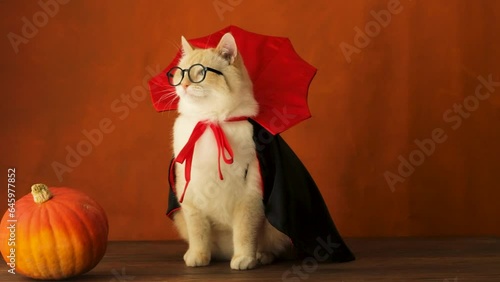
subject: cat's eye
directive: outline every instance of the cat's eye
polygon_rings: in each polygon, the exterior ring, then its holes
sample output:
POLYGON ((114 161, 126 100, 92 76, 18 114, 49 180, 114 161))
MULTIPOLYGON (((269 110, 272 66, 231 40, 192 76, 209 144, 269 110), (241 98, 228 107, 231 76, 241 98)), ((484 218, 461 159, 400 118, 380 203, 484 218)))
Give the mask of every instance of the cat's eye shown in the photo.
POLYGON ((184 73, 187 72, 189 80, 193 83, 199 83, 203 81, 206 77, 207 71, 213 72, 218 75, 223 75, 223 73, 215 69, 208 67, 206 67, 201 64, 195 64, 187 69, 183 69, 177 66, 170 69, 166 74, 169 84, 173 86, 177 86, 180 85, 184 77, 184 73), (179 75, 175 76, 176 72, 180 72, 179 75))

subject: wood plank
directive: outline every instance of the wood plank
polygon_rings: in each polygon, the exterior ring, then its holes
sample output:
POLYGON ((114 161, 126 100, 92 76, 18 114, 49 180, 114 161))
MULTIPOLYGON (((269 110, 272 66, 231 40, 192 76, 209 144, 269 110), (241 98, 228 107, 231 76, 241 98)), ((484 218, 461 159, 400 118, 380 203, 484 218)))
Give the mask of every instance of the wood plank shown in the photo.
MULTIPOLYGON (((357 261, 341 264, 315 264, 314 257, 305 260, 283 261, 249 271, 236 271, 229 269, 229 262, 213 262, 209 267, 191 268, 185 266, 182 257, 187 245, 180 241, 110 242, 105 257, 93 270, 84 275, 68 281, 99 281, 114 282, 137 281, 220 281, 224 280, 239 281, 326 281, 350 282, 373 281, 431 281, 448 282, 471 281, 500 281, 500 238, 355 238, 346 240, 357 256, 357 261)), ((0 272, 0 281, 33 281, 18 275, 8 274, 6 265, 2 265, 0 272)))

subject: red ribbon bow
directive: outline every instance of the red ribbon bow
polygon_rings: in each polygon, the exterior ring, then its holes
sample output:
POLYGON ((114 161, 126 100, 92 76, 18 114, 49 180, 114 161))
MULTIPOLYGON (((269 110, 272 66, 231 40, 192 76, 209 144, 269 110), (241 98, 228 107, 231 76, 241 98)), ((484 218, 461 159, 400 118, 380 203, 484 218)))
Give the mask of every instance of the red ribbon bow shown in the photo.
MULTIPOLYGON (((173 163, 185 163, 185 178, 186 182, 184 190, 179 201, 181 203, 183 202, 186 191, 191 178, 191 169, 193 156, 196 143, 209 126, 214 134, 217 143, 218 153, 218 168, 219 178, 223 181, 223 176, 221 170, 221 156, 226 164, 232 164, 234 155, 231 147, 219 123, 215 123, 206 121, 199 121, 194 128, 193 131, 186 144, 175 158, 170 168, 170 175, 173 176, 175 164, 173 163)), ((236 117, 224 121, 229 122, 248 120, 247 117, 236 117)))

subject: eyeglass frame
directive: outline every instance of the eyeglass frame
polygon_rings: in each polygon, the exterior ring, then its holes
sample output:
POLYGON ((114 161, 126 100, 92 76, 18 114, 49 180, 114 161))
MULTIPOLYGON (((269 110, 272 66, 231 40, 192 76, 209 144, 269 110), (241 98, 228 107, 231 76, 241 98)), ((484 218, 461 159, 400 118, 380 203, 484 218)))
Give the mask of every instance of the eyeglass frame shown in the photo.
POLYGON ((207 71, 210 71, 218 75, 222 75, 224 74, 220 71, 209 67, 207 67, 199 63, 191 65, 188 69, 183 69, 178 66, 173 67, 166 73, 167 79, 170 85, 175 87, 181 84, 185 76, 184 73, 187 72, 188 74, 188 79, 193 83, 200 83, 204 81, 206 77, 207 71), (200 66, 202 67, 204 71, 203 76, 200 80, 195 82, 191 77, 190 72, 191 69, 196 66, 200 66), (178 71, 177 70, 181 72, 181 77, 180 82, 176 84, 172 83, 172 82, 174 75, 174 71, 178 71))

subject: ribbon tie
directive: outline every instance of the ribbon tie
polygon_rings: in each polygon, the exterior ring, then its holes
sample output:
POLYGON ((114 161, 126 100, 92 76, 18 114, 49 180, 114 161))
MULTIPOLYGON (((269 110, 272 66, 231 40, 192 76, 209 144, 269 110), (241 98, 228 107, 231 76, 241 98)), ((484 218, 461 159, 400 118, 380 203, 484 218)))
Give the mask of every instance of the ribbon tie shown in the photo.
MULTIPOLYGON (((218 152, 218 171, 219 177, 222 181, 224 179, 221 171, 221 156, 226 164, 232 164, 234 155, 231 147, 224 132, 219 124, 207 121, 199 121, 194 128, 186 144, 175 158, 170 168, 170 175, 172 176, 174 172, 175 163, 185 163, 185 177, 186 183, 179 202, 182 203, 189 183, 191 179, 191 169, 193 156, 196 143, 206 130, 207 128, 211 129, 216 140, 218 152)), ((228 122, 241 121, 249 119, 246 117, 236 117, 224 121, 228 122)))

